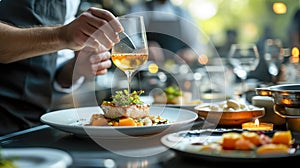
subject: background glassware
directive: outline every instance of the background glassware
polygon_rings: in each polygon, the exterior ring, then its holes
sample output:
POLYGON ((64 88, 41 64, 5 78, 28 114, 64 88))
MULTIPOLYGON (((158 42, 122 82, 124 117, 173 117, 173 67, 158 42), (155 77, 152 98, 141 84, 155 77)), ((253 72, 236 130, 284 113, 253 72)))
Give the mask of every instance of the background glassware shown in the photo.
POLYGON ((111 58, 113 63, 121 70, 126 74, 128 81, 128 91, 130 94, 130 85, 132 74, 143 65, 147 62, 148 58, 148 48, 146 34, 143 17, 134 15, 126 15, 124 16, 118 17, 118 19, 122 25, 124 30, 120 35, 120 42, 112 47, 112 56, 111 58))
POLYGON ((258 50, 256 44, 232 44, 230 48, 229 54, 228 57, 229 61, 233 67, 233 71, 241 80, 241 94, 245 102, 244 92, 246 91, 246 84, 245 82, 247 78, 248 73, 251 71, 255 70, 259 62, 259 55, 258 50))
POLYGON ((268 66, 268 71, 271 76, 272 74, 272 81, 275 85, 277 83, 279 79, 278 79, 280 71, 281 66, 283 62, 282 45, 282 43, 280 39, 267 39, 264 44, 264 58, 268 66))

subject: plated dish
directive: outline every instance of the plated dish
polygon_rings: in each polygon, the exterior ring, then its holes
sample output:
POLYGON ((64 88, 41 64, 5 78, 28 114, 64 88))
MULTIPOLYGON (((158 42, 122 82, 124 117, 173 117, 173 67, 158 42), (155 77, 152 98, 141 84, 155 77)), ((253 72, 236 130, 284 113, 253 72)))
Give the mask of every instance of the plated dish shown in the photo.
POLYGON ((183 105, 177 104, 152 104, 152 106, 163 107, 176 108, 185 109, 189 110, 194 111, 194 108, 198 105, 200 104, 190 105, 192 104, 181 104, 183 105))
MULTIPOLYGON (((171 133, 166 135, 161 138, 161 143, 181 155, 188 157, 213 161, 218 161, 241 162, 245 161, 250 162, 259 161, 263 161, 275 159, 283 159, 288 158, 299 157, 300 153, 299 149, 299 145, 297 145, 297 142, 290 148, 288 153, 274 153, 272 154, 268 153, 262 154, 257 152, 259 147, 255 150, 247 150, 225 149, 227 150, 222 149, 217 151, 213 148, 217 147, 213 145, 208 146, 203 144, 211 144, 218 143, 224 138, 223 134, 233 134, 238 133, 238 134, 243 132, 243 130, 234 130, 234 132, 226 130, 221 133, 219 129, 217 133, 215 133, 211 130, 205 131, 207 130, 193 130, 191 131, 180 131, 175 133, 171 133)), ((266 133, 266 136, 272 137, 273 133, 275 135, 273 131, 272 133, 266 133)))
POLYGON ((103 114, 102 109, 98 106, 94 106, 92 107, 84 107, 68 109, 54 111, 49 113, 45 114, 40 118, 42 122, 63 131, 72 133, 79 136, 106 137, 138 136, 148 135, 162 132, 180 128, 180 126, 190 123, 196 120, 199 116, 194 112, 189 110, 183 109, 164 107, 166 108, 151 106, 149 111, 150 115, 158 115, 169 120, 171 122, 167 124, 148 126, 121 126, 117 127, 111 126, 86 126, 90 121, 91 116, 96 113, 103 114))
POLYGON ((240 125, 243 123, 253 120, 253 119, 262 117, 265 113, 265 109, 264 108, 256 107, 251 105, 240 108, 238 107, 233 108, 229 107, 230 108, 227 107, 228 101, 221 101, 223 102, 211 103, 205 103, 197 106, 193 109, 198 113, 199 116, 207 121, 221 125, 229 126, 240 125))
POLYGON ((32 167, 37 168, 65 168, 69 167, 72 163, 72 159, 70 155, 67 153, 63 151, 57 149, 45 148, 3 148, 5 149, 1 149, 1 154, 3 159, 8 159, 12 160, 13 164, 18 168, 32 167))
POLYGON ((151 96, 141 96, 141 100, 146 103, 149 104, 153 105, 154 106, 166 107, 177 108, 181 108, 191 110, 193 111, 195 106, 197 106, 204 103, 202 102, 204 101, 198 100, 191 100, 187 102, 179 104, 180 103, 175 104, 171 104, 164 102, 166 103, 161 103, 155 102, 153 97, 151 96))

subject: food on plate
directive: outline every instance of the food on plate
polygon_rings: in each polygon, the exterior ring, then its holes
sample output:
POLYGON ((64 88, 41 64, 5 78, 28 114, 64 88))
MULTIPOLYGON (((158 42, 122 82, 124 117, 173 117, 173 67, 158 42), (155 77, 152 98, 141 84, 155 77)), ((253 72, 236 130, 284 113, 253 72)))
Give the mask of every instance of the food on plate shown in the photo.
POLYGON ((259 138, 263 138, 265 137, 261 137, 255 132, 245 132, 247 131, 241 133, 242 138, 252 143, 256 146, 260 146, 258 145, 262 144, 261 139, 259 138))
POLYGON ((103 101, 101 105, 102 110, 103 108, 104 115, 106 118, 110 118, 112 119, 122 117, 129 117, 137 119, 149 116, 149 112, 150 106, 149 104, 145 104, 141 101, 140 96, 144 91, 133 91, 133 92, 129 94, 127 90, 122 90, 124 91, 116 91, 116 94, 112 96, 112 101, 103 101))
POLYGON ((220 144, 216 143, 209 143, 211 144, 203 145, 201 147, 201 151, 221 151, 222 150, 222 146, 220 144))
POLYGON ((288 154, 289 152, 289 146, 288 146, 284 144, 264 144, 266 145, 259 146, 256 151, 256 153, 260 155, 273 154, 288 154))
POLYGON ((214 104, 211 104, 207 107, 211 110, 209 111, 247 111, 255 109, 255 106, 251 105, 246 105, 245 103, 237 101, 238 100, 231 99, 229 99, 223 102, 214 104))
POLYGON ((0 148, 0 168, 17 168, 16 164, 14 163, 12 159, 9 159, 2 157, 1 150, 1 146, 0 148))
POLYGON ((223 149, 235 149, 235 145, 238 140, 242 138, 240 134, 235 132, 230 132, 228 133, 224 133, 222 136, 222 145, 223 149))
POLYGON ((287 130, 289 131, 278 131, 273 135, 272 139, 272 143, 277 144, 284 144, 288 146, 292 144, 293 142, 291 131, 287 130))
POLYGON ((246 139, 242 138, 238 140, 235 142, 235 144, 234 149, 239 150, 253 150, 256 146, 250 141, 246 139))
POLYGON ((208 151, 208 149, 215 152, 230 151, 230 150, 235 151, 249 151, 254 152, 258 155, 269 155, 284 154, 288 154, 295 151, 292 150, 294 141, 293 140, 290 131, 276 131, 271 137, 259 132, 244 131, 240 133, 238 132, 231 132, 223 133, 219 141, 210 142, 207 144, 203 144, 201 148, 198 149, 201 151, 208 151), (222 150, 215 147, 218 143, 222 150), (212 147, 209 146, 214 146, 212 147))
POLYGON ((177 104, 183 105, 181 104, 188 105, 195 105, 204 103, 200 100, 192 100, 192 93, 187 91, 183 91, 177 86, 169 86, 161 91, 157 91, 157 92, 153 94, 154 103, 157 104, 172 104, 179 105, 177 104))
POLYGON ((112 96, 112 101, 103 101, 101 105, 100 105, 103 111, 103 114, 93 114, 90 119, 90 123, 87 125, 98 126, 149 126, 169 123, 170 122, 166 119, 159 116, 152 116, 149 114, 150 106, 149 104, 144 104, 143 100, 141 102, 140 95, 145 92, 141 90, 139 91, 133 91, 130 95, 127 90, 121 91, 116 91, 116 94, 112 96))
POLYGON ((264 108, 246 104, 237 100, 231 99, 228 100, 219 102, 207 103, 205 103, 198 105, 194 107, 194 111, 198 112, 199 117, 209 122, 215 123, 218 122, 218 125, 236 126, 240 126, 242 124, 246 122, 252 121, 254 119, 262 117, 265 113, 265 109, 264 108))
POLYGON ((160 104, 181 104, 183 100, 183 93, 179 87, 177 86, 169 86, 163 90, 163 92, 156 93, 153 95, 154 101, 155 103, 160 104))
POLYGON ((90 124, 88 125, 97 126, 151 126, 155 125, 166 124, 170 122, 166 119, 159 116, 149 116, 137 119, 136 119, 129 117, 124 117, 112 118, 114 119, 104 117, 104 115, 100 114, 93 114, 90 120, 90 124))

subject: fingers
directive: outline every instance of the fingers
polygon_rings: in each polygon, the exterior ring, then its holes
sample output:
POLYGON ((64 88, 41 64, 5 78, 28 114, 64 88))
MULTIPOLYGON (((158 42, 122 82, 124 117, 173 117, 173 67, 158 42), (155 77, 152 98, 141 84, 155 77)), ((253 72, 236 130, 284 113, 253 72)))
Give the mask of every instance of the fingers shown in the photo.
POLYGON ((106 73, 109 68, 110 68, 112 64, 110 60, 105 60, 107 61, 103 61, 96 64, 92 64, 92 68, 93 74, 97 75, 101 75, 106 73))
POLYGON ((90 58, 90 60, 92 72, 95 75, 102 75, 106 73, 108 68, 110 68, 112 64, 110 58, 111 56, 109 52, 101 52, 103 53, 92 55, 90 58))
POLYGON ((105 49, 103 50, 107 51, 109 49, 106 49, 99 41, 93 38, 89 38, 86 42, 85 45, 88 46, 84 48, 89 48, 89 47, 94 49, 95 50, 100 50, 100 48, 105 48, 105 49))
POLYGON ((97 31, 93 34, 91 38, 97 39, 96 40, 100 43, 105 46, 105 47, 107 50, 111 48, 112 48, 113 44, 114 46, 114 42, 112 42, 110 38, 106 37, 108 36, 101 31, 99 30, 97 31))
POLYGON ((61 29, 61 36, 68 48, 75 50, 80 50, 87 46, 91 47, 96 48, 100 47, 100 44, 104 45, 108 51, 114 44, 120 41, 118 33, 122 31, 122 26, 113 14, 105 10, 92 7, 85 12, 84 12, 75 20, 61 29))
POLYGON ((91 56, 90 59, 91 64, 96 64, 102 61, 109 60, 111 56, 109 52, 103 52, 103 53, 96 55, 91 56))
POLYGON ((94 15, 100 18, 102 18, 108 21, 109 21, 110 25, 111 25, 115 32, 121 32, 123 29, 121 24, 120 23, 113 14, 108 11, 105 10, 92 7, 87 11, 89 11, 94 15))
POLYGON ((106 74, 108 70, 106 69, 102 70, 98 70, 96 73, 96 75, 102 75, 106 74))
POLYGON ((118 32, 122 31, 122 27, 121 25, 114 15, 108 11, 102 9, 94 8, 90 8, 89 10, 81 15, 88 24, 94 28, 87 32, 89 34, 88 35, 92 36, 100 41, 103 37, 103 35, 107 36, 107 40, 108 39, 115 43, 119 42, 118 32), (104 34, 100 37, 97 35, 93 35, 96 31, 97 30, 104 34))

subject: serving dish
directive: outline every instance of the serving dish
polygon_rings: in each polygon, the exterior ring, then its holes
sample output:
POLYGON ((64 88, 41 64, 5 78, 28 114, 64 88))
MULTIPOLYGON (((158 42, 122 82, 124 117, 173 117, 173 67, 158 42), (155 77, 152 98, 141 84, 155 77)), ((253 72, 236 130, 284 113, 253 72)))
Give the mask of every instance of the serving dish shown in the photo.
MULTIPOLYGON (((230 163, 239 162, 256 162, 277 161, 280 159, 288 159, 293 158, 297 159, 300 155, 300 151, 299 151, 298 147, 292 147, 292 152, 288 154, 266 155, 259 155, 255 153, 255 151, 230 150, 225 150, 218 152, 206 151, 202 151, 198 150, 200 145, 205 142, 209 143, 219 141, 222 137, 222 133, 229 132, 240 132, 243 130, 235 129, 237 130, 232 129, 216 130, 217 132, 215 134, 214 130, 207 130, 203 129, 201 130, 189 130, 181 131, 164 135, 161 139, 161 143, 167 147, 174 151, 179 155, 199 160, 203 160, 217 162, 219 161, 224 162, 232 162, 230 163)), ((265 134, 273 134, 271 132, 265 134)))
POLYGON ((163 103, 165 104, 154 102, 154 98, 151 96, 140 96, 142 101, 147 104, 150 104, 154 106, 164 107, 179 108, 187 109, 193 111, 195 106, 202 104, 203 104, 203 101, 199 100, 192 100, 188 102, 180 104, 173 104, 163 103))
POLYGON ((194 110, 198 113, 199 117, 203 118, 203 119, 212 123, 217 123, 218 125, 231 126, 239 126, 243 123, 254 120, 255 118, 259 118, 265 115, 265 108, 256 107, 252 107, 254 108, 250 110, 238 110, 234 111, 222 110, 213 110, 209 107, 212 105, 225 103, 223 102, 218 102, 216 103, 206 103, 199 105, 194 108, 194 110))
POLYGON ((102 109, 98 106, 94 106, 90 107, 84 107, 59 110, 47 113, 41 116, 41 121, 46 124, 63 131, 72 133, 79 136, 94 137, 119 137, 138 136, 149 135, 163 132, 164 131, 169 131, 178 129, 182 126, 189 123, 195 121, 198 117, 196 113, 192 111, 183 109, 164 107, 150 106, 150 115, 159 115, 164 118, 169 120, 171 122, 167 124, 156 125, 152 126, 86 126, 90 121, 91 116, 96 113, 103 114, 102 109))

